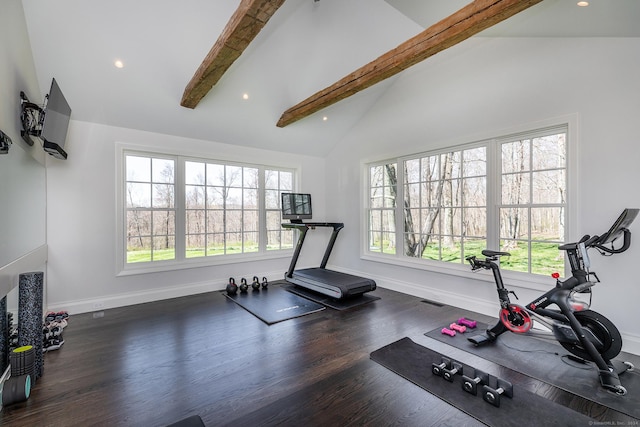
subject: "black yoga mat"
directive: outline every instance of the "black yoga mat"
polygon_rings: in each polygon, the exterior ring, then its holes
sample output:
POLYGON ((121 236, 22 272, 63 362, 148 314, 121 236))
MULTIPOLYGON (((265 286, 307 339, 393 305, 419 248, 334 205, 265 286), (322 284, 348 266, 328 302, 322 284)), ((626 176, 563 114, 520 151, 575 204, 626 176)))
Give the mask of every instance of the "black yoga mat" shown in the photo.
POLYGON ((250 287, 247 293, 238 293, 234 295, 229 295, 225 292, 225 296, 236 303, 249 312, 268 324, 272 324, 324 310, 324 306, 286 291, 279 286, 270 285, 268 288, 255 291, 250 287))
MULTIPOLYGON (((512 398, 502 398, 500 407, 496 407, 484 401, 480 392, 476 396, 462 390, 462 375, 455 375, 453 383, 431 373, 432 363, 440 363, 443 355, 428 348, 420 345, 405 337, 400 340, 379 349, 371 353, 371 359, 487 425, 494 426, 535 425, 539 422, 547 426, 586 426, 593 425, 592 419, 561 405, 514 385, 512 398)), ((474 369, 462 361, 456 360, 462 364, 463 372, 473 376, 474 369)), ((501 378, 507 381, 511 380, 503 373, 501 378)))
MULTIPOLYGON (((516 371, 612 409, 636 418, 640 417, 640 371, 623 372, 620 376, 620 381, 627 390, 627 394, 623 396, 616 395, 601 388, 596 365, 591 362, 583 363, 575 362, 566 356, 570 353, 557 343, 533 337, 520 335, 509 332, 501 334, 495 342, 477 347, 466 339, 471 336, 483 333, 487 328, 486 324, 478 323, 477 327, 452 337, 441 333, 442 328, 450 325, 444 325, 425 334, 427 336, 485 359, 516 371)), ((619 361, 614 360, 614 364, 620 372, 624 365, 619 361)))
POLYGON ((283 289, 328 307, 338 310, 346 310, 372 302, 381 298, 367 293, 356 296, 349 297, 341 299, 337 299, 284 281, 280 282, 283 289))

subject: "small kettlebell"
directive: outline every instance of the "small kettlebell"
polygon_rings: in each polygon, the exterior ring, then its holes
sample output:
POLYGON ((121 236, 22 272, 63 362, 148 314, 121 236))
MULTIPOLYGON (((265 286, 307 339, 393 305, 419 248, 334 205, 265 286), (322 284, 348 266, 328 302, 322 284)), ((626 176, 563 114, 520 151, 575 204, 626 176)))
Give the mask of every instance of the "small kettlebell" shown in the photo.
POLYGON ((232 276, 230 279, 229 277, 229 282, 226 286, 226 291, 228 295, 234 295, 236 294, 238 290, 238 286, 236 285, 235 280, 232 276))
POLYGON ((259 291, 261 286, 259 280, 260 279, 256 276, 254 276, 253 279, 253 281, 251 285, 254 291, 259 291))
POLYGON ((263 289, 266 289, 268 286, 268 282, 266 277, 263 277, 262 279, 262 283, 261 285, 263 289))
POLYGON ((246 293, 248 289, 248 285, 246 279, 242 277, 241 282, 239 286, 239 289, 241 293, 246 293))

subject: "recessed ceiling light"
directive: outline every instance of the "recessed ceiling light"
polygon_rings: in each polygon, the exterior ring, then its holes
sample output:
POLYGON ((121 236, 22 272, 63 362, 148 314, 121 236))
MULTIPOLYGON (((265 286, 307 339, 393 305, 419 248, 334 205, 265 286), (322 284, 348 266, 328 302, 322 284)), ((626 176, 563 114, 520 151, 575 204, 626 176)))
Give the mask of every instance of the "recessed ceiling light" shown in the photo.
POLYGON ((123 68, 124 66, 123 62, 120 60, 115 60, 114 63, 115 67, 119 68, 123 68))
POLYGON ((322 120, 325 121, 329 120, 328 119, 328 117, 327 116, 323 116, 322 120))
POLYGON ((577 2, 577 5, 581 7, 585 7, 589 5, 589 2, 587 1, 581 1, 577 2))
POLYGON ((249 99, 249 97, 248 93, 244 93, 242 96, 243 99, 245 100, 249 99))

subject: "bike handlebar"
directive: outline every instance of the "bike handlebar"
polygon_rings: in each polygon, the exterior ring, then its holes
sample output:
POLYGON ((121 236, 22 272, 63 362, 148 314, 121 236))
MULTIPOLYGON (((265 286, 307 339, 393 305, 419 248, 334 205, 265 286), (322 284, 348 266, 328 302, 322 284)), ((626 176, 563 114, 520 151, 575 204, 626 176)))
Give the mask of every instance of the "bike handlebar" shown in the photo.
POLYGON ((626 251, 630 247, 631 241, 631 233, 627 228, 622 229, 623 235, 623 243, 621 247, 616 249, 612 247, 609 248, 601 244, 596 244, 593 246, 607 253, 611 254, 615 254, 620 253, 626 251))
POLYGON ((623 232, 623 245, 619 248, 608 247, 599 243, 601 237, 597 235, 592 236, 588 235, 584 235, 577 243, 570 243, 559 246, 559 250, 576 250, 579 244, 584 244, 585 248, 596 248, 608 254, 615 254, 624 252, 630 247, 631 241, 631 232, 625 228, 620 230, 623 232))

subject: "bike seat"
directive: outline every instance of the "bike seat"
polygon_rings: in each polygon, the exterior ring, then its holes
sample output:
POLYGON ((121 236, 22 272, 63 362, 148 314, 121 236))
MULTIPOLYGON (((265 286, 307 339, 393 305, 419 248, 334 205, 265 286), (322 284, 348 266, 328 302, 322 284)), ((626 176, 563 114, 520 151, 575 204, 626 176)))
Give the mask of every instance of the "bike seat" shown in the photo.
POLYGON ((484 250, 482 250, 482 254, 487 257, 506 256, 510 256, 510 253, 506 252, 495 251, 486 249, 484 250))

